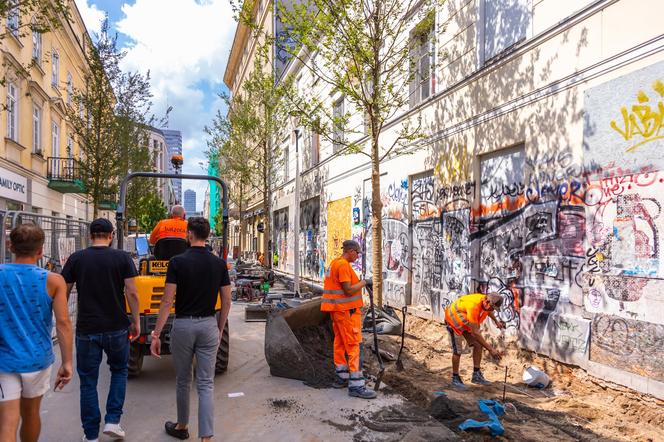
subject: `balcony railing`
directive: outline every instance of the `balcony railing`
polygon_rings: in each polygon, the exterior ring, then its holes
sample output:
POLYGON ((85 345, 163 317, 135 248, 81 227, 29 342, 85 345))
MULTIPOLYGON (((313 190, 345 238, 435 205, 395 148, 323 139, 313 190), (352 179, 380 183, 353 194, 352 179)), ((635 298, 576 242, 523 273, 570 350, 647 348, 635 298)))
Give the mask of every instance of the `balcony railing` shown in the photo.
POLYGON ((63 193, 85 193, 85 186, 81 177, 80 163, 73 158, 64 157, 47 157, 47 177, 49 181, 48 187, 63 193))

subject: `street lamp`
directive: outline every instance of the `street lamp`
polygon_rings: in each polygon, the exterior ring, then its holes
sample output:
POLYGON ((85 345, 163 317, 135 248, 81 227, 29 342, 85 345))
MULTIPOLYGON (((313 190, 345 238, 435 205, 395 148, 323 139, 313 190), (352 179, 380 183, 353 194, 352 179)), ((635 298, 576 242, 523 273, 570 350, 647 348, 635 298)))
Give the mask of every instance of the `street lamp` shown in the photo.
POLYGON ((300 131, 299 127, 294 128, 295 140, 295 160, 296 164, 295 181, 295 203, 294 226, 295 230, 294 241, 295 256, 294 263, 294 287, 295 297, 300 298, 299 294, 300 290, 299 285, 300 248, 299 244, 300 226, 300 188, 299 184, 300 179, 299 166, 299 141, 300 131))

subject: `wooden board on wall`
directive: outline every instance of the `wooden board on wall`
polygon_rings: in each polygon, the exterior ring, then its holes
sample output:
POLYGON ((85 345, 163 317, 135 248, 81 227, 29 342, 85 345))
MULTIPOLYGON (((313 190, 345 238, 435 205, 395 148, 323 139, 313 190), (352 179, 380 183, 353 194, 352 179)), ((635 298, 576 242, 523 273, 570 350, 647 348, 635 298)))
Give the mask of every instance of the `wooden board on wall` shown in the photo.
POLYGON ((341 254, 341 247, 344 240, 351 239, 352 205, 351 196, 341 199, 329 202, 327 206, 327 242, 326 267, 329 266, 330 262, 341 254))

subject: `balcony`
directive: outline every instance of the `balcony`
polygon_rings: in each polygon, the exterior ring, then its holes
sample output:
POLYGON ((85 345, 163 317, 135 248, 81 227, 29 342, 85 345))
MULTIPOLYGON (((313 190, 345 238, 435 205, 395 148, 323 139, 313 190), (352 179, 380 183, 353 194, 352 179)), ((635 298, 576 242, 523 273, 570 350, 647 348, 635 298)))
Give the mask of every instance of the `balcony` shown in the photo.
POLYGON ((86 189, 81 176, 80 164, 74 158, 51 157, 47 157, 47 177, 49 181, 48 187, 63 193, 85 193, 86 189))
POLYGON ((118 199, 117 194, 111 191, 102 191, 97 205, 98 209, 103 210, 117 210, 117 201, 118 199))

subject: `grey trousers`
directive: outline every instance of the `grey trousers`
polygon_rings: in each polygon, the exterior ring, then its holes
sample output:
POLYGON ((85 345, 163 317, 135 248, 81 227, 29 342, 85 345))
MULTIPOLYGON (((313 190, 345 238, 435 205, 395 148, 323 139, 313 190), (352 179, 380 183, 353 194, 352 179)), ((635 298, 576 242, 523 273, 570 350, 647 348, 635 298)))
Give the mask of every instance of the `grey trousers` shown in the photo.
POLYGON ((215 317, 208 317, 199 319, 174 319, 171 335, 171 348, 176 374, 177 421, 181 424, 188 424, 189 420, 190 398, 190 390, 192 379, 193 358, 196 357, 196 381, 199 401, 198 412, 198 425, 199 437, 212 437, 214 433, 213 429, 214 413, 214 377, 219 335, 218 323, 215 317))

